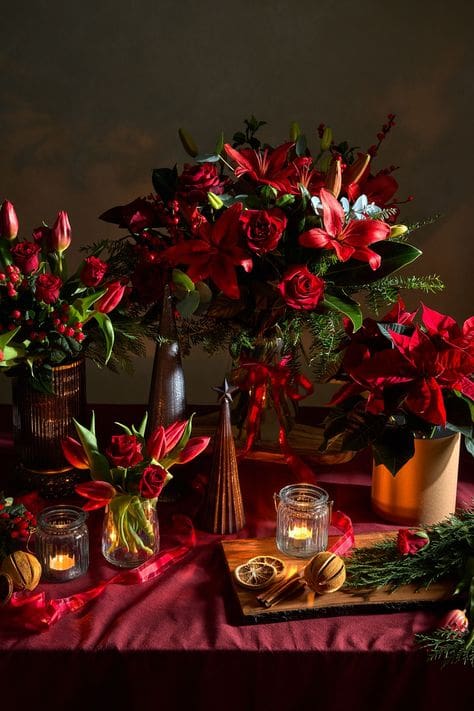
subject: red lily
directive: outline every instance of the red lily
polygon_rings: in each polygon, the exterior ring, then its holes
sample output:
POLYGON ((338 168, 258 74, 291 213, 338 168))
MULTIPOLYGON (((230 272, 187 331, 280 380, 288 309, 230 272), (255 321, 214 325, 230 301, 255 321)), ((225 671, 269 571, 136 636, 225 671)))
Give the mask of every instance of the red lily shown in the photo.
POLYGON ((167 249, 163 254, 163 258, 173 265, 184 264, 189 265, 188 276, 195 282, 205 279, 209 277, 227 297, 237 299, 240 295, 235 268, 240 265, 247 271, 252 270, 252 261, 240 245, 241 231, 239 219, 242 209, 242 203, 236 203, 226 210, 215 223, 203 222, 196 230, 196 238, 184 241, 167 249))
POLYGON ((351 220, 345 225, 345 215, 342 207, 330 191, 322 188, 320 192, 320 197, 323 207, 323 219, 324 229, 314 228, 302 233, 299 237, 300 244, 306 247, 317 248, 334 249, 339 259, 345 261, 352 257, 361 261, 367 261, 373 270, 377 269, 381 263, 381 257, 369 248, 369 244, 386 239, 390 233, 390 226, 381 221, 368 219, 358 220, 351 220))
POLYGON ((88 502, 83 505, 83 510, 94 510, 104 507, 109 504, 116 494, 117 492, 115 488, 110 483, 99 480, 95 480, 82 483, 75 486, 76 493, 89 500, 88 502))
POLYGON ((77 469, 90 469, 90 467, 87 455, 81 443, 69 435, 65 440, 61 441, 61 445, 65 458, 71 465, 77 469))
POLYGON ((246 175, 252 180, 259 183, 267 184, 282 192, 286 193, 291 192, 291 186, 288 178, 295 172, 293 166, 286 165, 288 153, 294 143, 286 143, 272 150, 266 147, 263 151, 259 150, 247 149, 236 150, 229 144, 224 145, 226 153, 231 159, 237 163, 237 167, 234 170, 236 177, 246 175))

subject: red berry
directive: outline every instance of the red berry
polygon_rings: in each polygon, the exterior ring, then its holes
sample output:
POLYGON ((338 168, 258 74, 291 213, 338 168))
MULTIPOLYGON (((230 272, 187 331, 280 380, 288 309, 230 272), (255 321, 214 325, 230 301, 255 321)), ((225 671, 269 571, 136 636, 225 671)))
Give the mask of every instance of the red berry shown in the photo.
POLYGON ((7 328, 8 328, 9 331, 11 331, 15 329, 16 328, 15 324, 9 324, 7 328))
POLYGON ((61 322, 59 318, 54 318, 53 320, 53 324, 56 328, 57 327, 59 326, 61 322))
POLYGON ((82 330, 83 326, 83 323, 81 322, 77 322, 75 325, 76 330, 82 330))
POLYGON ((20 535, 18 531, 13 530, 10 534, 11 538, 16 539, 17 537, 18 539, 20 535))
POLYGON ((80 343, 81 342, 86 338, 85 334, 81 332, 77 333, 76 333, 74 337, 76 341, 80 343))
POLYGON ((67 327, 65 331, 65 335, 69 337, 72 337, 74 334, 75 333, 74 328, 70 327, 67 327))
POLYGON ((38 339, 42 341, 46 339, 47 337, 47 333, 44 331, 40 331, 38 334, 38 339))
POLYGON ((0 279, 1 281, 5 281, 6 279, 6 275, 4 273, 0 273, 0 279))
POLYGON ((33 319, 27 319, 25 323, 26 323, 27 326, 32 326, 34 322, 33 319))
POLYGON ((57 329, 59 333, 63 334, 65 332, 66 328, 65 324, 61 323, 58 327, 57 329))

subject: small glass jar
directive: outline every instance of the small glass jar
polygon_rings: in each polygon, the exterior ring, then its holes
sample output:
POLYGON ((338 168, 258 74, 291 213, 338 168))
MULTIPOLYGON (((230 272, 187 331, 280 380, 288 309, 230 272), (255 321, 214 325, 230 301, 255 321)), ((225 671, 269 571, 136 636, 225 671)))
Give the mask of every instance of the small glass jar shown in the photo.
POLYGON ((46 580, 53 582, 64 582, 83 575, 88 570, 89 560, 89 542, 88 531, 86 523, 87 513, 78 507, 62 505, 45 508, 39 515, 36 533, 36 552, 42 566, 43 575, 46 580))
POLYGON ((274 494, 275 506, 277 513, 277 524, 276 543, 279 550, 290 557, 307 558, 327 549, 330 520, 333 502, 329 500, 328 492, 312 484, 302 483, 285 486, 278 494, 274 494))

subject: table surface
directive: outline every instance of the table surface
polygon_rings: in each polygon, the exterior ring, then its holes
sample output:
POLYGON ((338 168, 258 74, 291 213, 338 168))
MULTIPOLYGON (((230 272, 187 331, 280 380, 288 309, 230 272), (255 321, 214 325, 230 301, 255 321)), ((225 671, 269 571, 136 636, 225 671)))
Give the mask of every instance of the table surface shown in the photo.
MULTIPOLYGON (((413 634, 435 627, 441 614, 433 610, 348 616, 253 625, 242 624, 217 536, 197 531, 197 545, 181 563, 156 581, 130 586, 113 585, 77 614, 70 614, 42 634, 25 634, 9 628, 0 617, 0 675, 2 708, 30 707, 41 695, 50 707, 83 709, 114 692, 115 707, 133 709, 153 699, 158 708, 294 709, 323 704, 331 709, 438 709, 455 700, 456 708, 470 708, 474 702, 472 670, 458 665, 445 668, 427 662, 423 653, 414 648, 413 634)), ((285 464, 268 456, 262 460, 250 459, 240 463, 240 475, 247 525, 236 537, 261 537, 275 535, 273 493, 292 481, 292 476, 285 464)), ((356 533, 394 529, 377 518, 370 508, 370 463, 367 455, 359 455, 346 465, 313 467, 318 483, 328 490, 337 507, 352 517, 356 533)), ((163 550, 177 543, 171 516, 177 511, 193 517, 200 504, 209 463, 204 456, 182 475, 187 494, 177 504, 158 504, 163 550)), ((100 557, 100 511, 90 515, 91 563, 87 576, 63 585, 45 584, 41 586, 52 598, 83 591, 117 572, 100 557)), ((474 490, 471 461, 463 458, 457 503, 462 507, 472 502, 474 490)), ((7 433, 0 440, 4 464, 11 456, 11 442, 7 433)))

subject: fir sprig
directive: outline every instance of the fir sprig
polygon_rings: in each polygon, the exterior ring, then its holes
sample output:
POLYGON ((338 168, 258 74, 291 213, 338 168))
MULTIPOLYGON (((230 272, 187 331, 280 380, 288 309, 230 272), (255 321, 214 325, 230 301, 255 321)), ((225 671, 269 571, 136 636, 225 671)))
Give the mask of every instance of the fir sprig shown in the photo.
POLYGON ((372 547, 356 549, 346 562, 347 574, 347 585, 349 589, 386 587, 393 591, 401 585, 415 584, 420 588, 426 588, 440 579, 452 576, 457 580, 461 579, 466 560, 474 552, 474 509, 469 509, 425 529, 431 542, 413 555, 401 556, 393 539, 386 540, 372 547))
POLYGON ((415 637, 416 642, 425 650, 430 660, 441 662, 443 666, 452 663, 456 663, 474 667, 474 646, 468 647, 466 641, 468 637, 468 633, 461 633, 455 630, 447 628, 441 628, 428 633, 418 634, 415 637))

